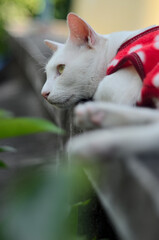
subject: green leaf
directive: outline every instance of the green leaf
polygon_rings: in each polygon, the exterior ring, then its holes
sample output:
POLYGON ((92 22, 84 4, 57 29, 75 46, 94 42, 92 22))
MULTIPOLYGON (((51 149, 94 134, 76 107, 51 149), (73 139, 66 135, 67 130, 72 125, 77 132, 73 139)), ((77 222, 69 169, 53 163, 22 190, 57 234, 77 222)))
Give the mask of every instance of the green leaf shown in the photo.
POLYGON ((70 213, 68 219, 68 226, 67 226, 69 233, 70 236, 74 237, 78 237, 78 228, 79 222, 78 218, 79 214, 79 207, 88 205, 89 204, 91 200, 89 199, 85 201, 81 201, 77 203, 72 205, 70 213))
POLYGON ((67 230, 69 231, 69 235, 73 237, 77 237, 78 231, 78 207, 72 207, 68 220, 68 228, 67 230))
MULTIPOLYGON (((88 186, 84 180, 83 176, 79 170, 79 166, 74 169, 72 168, 68 170, 67 165, 56 167, 50 165, 47 167, 21 169, 17 175, 11 183, 6 196, 8 197, 4 198, 5 202, 3 212, 4 210, 4 216, 0 224, 0 239, 6 240, 9 239, 15 240, 19 239, 40 240, 51 240, 55 239, 62 240, 86 240, 86 237, 77 236, 78 229, 81 223, 78 215, 81 207, 69 205, 76 199, 78 203, 83 197, 86 185, 88 191, 88 186), (77 194, 81 197, 77 199, 77 194)), ((85 204, 89 201, 84 201, 85 204)), ((87 222, 83 223, 87 225, 87 222)))
POLYGON ((24 117, 20 118, 2 119, 0 119, 0 138, 3 139, 1 138, 15 137, 25 135, 42 132, 47 132, 59 134, 63 134, 64 132, 64 131, 56 126, 52 123, 48 121, 43 119, 33 118, 27 118, 24 117))
POLYGON ((1 159, 0 162, 0 168, 7 168, 7 166, 1 159))
POLYGON ((89 199, 85 201, 81 201, 79 202, 74 204, 73 207, 85 206, 89 204, 91 200, 89 199))
POLYGON ((3 232, 6 237, 2 239, 19 239, 40 240, 63 239, 70 240, 70 238, 64 238, 63 236, 63 232, 65 220, 68 214, 68 197, 69 181, 68 177, 59 172, 57 175, 57 170, 53 170, 49 168, 48 170, 28 169, 21 172, 21 176, 11 185, 9 194, 7 197, 8 201, 6 201, 7 206, 6 211, 6 219, 4 223, 3 232))
POLYGON ((0 146, 0 152, 16 152, 16 149, 10 146, 0 146))

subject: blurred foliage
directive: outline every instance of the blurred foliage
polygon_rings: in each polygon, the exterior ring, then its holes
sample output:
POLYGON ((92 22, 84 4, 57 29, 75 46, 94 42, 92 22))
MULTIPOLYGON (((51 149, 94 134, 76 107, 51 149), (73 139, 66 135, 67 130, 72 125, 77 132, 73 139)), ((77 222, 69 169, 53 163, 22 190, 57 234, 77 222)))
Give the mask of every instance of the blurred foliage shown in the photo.
MULTIPOLYGON (((83 240, 88 239, 85 232, 85 236, 79 236, 78 231, 79 224, 82 224, 79 220, 79 216, 78 211, 82 208, 86 208, 90 205, 90 200, 84 198, 91 196, 91 191, 81 168, 76 166, 69 168, 65 165, 56 169, 51 165, 43 167, 21 170, 21 174, 14 180, 7 191, 7 197, 5 197, 5 208, 3 204, 3 219, 0 224, 0 239, 7 240, 62 240, 83 240)), ((83 219, 85 225, 89 224, 83 219)))
POLYGON ((5 36, 4 26, 9 23, 16 24, 16 22, 20 22, 25 19, 29 17, 33 17, 40 16, 45 9, 45 8, 52 7, 52 16, 58 19, 66 19, 67 13, 68 13, 70 8, 71 0, 0 0, 0 54, 3 55, 7 53, 6 34, 5 36), (47 4, 50 2, 51 5, 47 4))
POLYGON ((17 22, 21 22, 21 20, 23 20, 27 17, 33 17, 40 14, 43 10, 45 6, 43 0, 0 0, 0 54, 5 55, 7 52, 6 35, 4 30, 4 26, 9 23, 11 23, 13 24, 17 22))
POLYGON ((2 119, 0 119, 0 139, 2 138, 15 137, 25 135, 42 132, 49 132, 54 133, 61 134, 64 132, 59 128, 57 127, 52 123, 46 120, 37 118, 29 118, 21 117, 23 118, 18 117, 20 118, 2 119))
POLYGON ((0 162, 0 168, 7 168, 7 166, 1 159, 0 162))
POLYGON ((51 0, 53 1, 54 9, 54 17, 58 19, 66 19, 66 17, 67 15, 70 10, 71 2, 71 0, 51 0))
POLYGON ((0 19, 1 19, 4 21, 2 22, 18 21, 18 20, 29 16, 32 17, 37 15, 41 13, 43 10, 45 6, 45 2, 42 0, 1 0, 0 3, 0 19))
MULTIPOLYGON (((0 139, 12 137, 22 136, 26 135, 33 134, 41 132, 47 132, 59 134, 64 134, 64 131, 56 126, 51 122, 47 120, 38 118, 24 118, 26 117, 20 118, 14 117, 12 113, 4 110, 0 109, 0 139)), ((14 152, 17 150, 9 146, 0 146, 0 152, 14 152)), ((5 165, 1 159, 0 166, 0 167, 4 167, 5 165)))
POLYGON ((64 131, 59 128, 49 121, 44 119, 27 117, 13 117, 13 115, 8 112, 4 110, 0 110, 0 139, 4 138, 21 136, 42 132, 47 132, 59 134, 64 134, 64 131))

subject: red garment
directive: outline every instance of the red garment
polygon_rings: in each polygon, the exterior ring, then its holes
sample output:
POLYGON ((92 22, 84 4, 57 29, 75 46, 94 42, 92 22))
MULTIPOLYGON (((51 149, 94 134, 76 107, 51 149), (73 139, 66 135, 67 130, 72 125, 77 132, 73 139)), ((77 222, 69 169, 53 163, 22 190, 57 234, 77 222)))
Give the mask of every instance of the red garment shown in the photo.
POLYGON ((141 98, 140 102, 135 103, 139 106, 148 106, 155 107, 156 97, 159 101, 159 26, 148 29, 141 33, 130 39, 121 45, 116 55, 111 62, 108 67, 107 71, 107 75, 111 74, 122 68, 132 65, 135 67, 143 82, 141 93, 141 98))

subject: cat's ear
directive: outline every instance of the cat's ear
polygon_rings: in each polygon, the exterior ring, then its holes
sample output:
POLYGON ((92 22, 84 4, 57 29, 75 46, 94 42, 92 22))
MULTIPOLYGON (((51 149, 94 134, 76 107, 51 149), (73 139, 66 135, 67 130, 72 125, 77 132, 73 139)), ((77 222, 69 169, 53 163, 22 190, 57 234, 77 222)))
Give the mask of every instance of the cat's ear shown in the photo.
POLYGON ((64 44, 59 43, 49 40, 44 40, 44 43, 54 52, 64 44))
POLYGON ((67 17, 67 21, 70 32, 70 35, 69 40, 78 45, 80 45, 84 44, 91 48, 93 47, 97 40, 97 35, 93 29, 82 19, 75 14, 73 13, 69 13, 67 17))

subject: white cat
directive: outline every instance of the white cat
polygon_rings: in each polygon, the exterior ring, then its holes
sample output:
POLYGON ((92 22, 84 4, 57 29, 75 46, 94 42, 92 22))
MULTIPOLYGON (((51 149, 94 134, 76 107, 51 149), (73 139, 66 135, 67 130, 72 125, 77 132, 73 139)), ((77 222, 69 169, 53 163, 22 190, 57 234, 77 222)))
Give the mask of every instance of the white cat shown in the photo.
POLYGON ((48 63, 46 67, 47 80, 42 90, 42 95, 52 104, 61 108, 69 107, 84 99, 88 99, 93 98, 99 101, 106 101, 121 104, 133 105, 140 97, 140 92, 142 84, 141 80, 135 69, 131 67, 119 71, 109 76, 106 76, 106 70, 108 65, 117 52, 117 50, 122 43, 143 30, 131 32, 120 32, 107 35, 101 35, 96 33, 86 22, 76 15, 71 12, 68 16, 67 21, 70 33, 68 39, 65 44, 61 44, 46 40, 45 42, 54 52, 53 56, 48 63))
POLYGON ((45 41, 46 45, 53 50, 54 54, 46 66, 47 79, 42 90, 42 95, 52 104, 61 108, 69 108, 83 100, 95 99, 96 103, 92 102, 77 106, 75 112, 77 124, 84 127, 106 127, 145 124, 151 124, 148 129, 147 126, 128 128, 123 127, 117 130, 100 130, 85 134, 75 138, 73 142, 70 143, 68 147, 73 152, 89 156, 93 154, 98 153, 103 151, 105 155, 111 153, 112 154, 118 151, 124 154, 128 151, 136 152, 158 147, 159 133, 159 119, 159 115, 158 111, 142 109, 132 107, 140 98, 140 94, 142 86, 142 82, 139 75, 134 67, 130 66, 119 70, 113 74, 106 76, 106 70, 111 60, 112 60, 121 44, 145 30, 139 30, 131 32, 125 32, 113 33, 109 35, 102 35, 98 34, 83 20, 75 14, 69 13, 67 20, 70 34, 65 44, 61 44, 47 40, 45 41), (109 151, 115 147, 117 151, 109 151))

